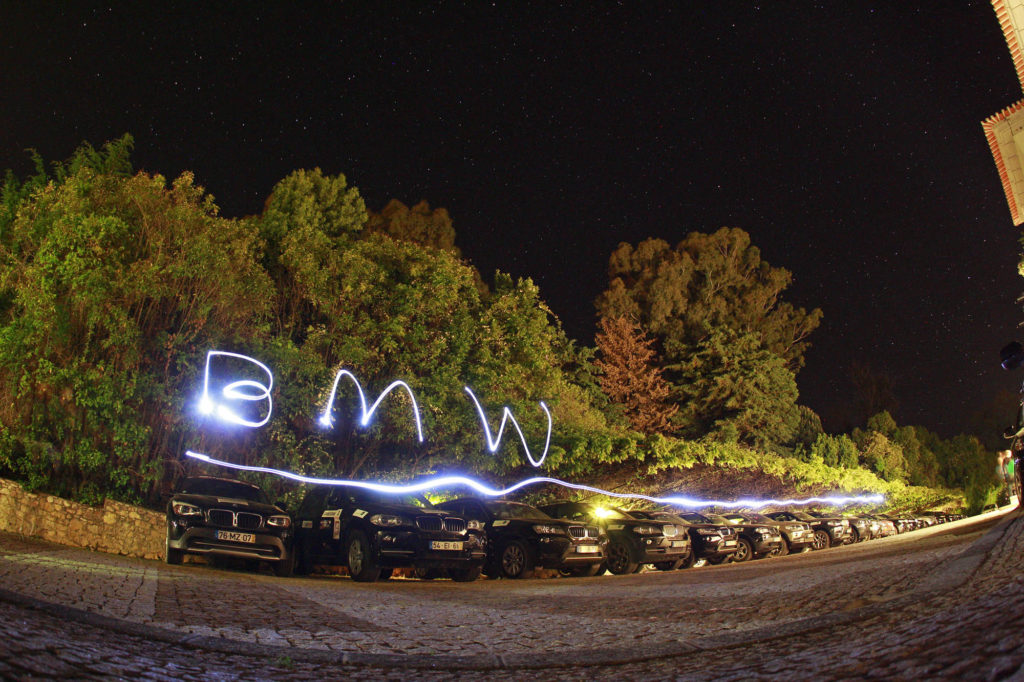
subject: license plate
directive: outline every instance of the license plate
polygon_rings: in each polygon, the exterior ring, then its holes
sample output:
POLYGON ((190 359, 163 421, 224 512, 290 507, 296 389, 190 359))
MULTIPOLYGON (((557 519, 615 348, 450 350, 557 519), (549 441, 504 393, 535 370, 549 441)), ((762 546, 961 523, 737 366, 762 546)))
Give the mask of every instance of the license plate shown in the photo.
POLYGON ((236 542, 255 543, 255 535, 250 533, 243 533, 231 531, 216 531, 216 538, 220 540, 236 542))
POLYGON ((736 540, 726 540, 723 542, 723 546, 733 546, 737 545, 736 540))
POLYGON ((599 552, 599 547, 595 545, 580 545, 576 547, 576 553, 586 554, 590 554, 599 552))
POLYGON ((688 541, 678 540, 676 541, 672 541, 671 543, 671 547, 682 547, 688 545, 688 541))
POLYGON ((463 541, 431 541, 431 549, 436 550, 461 551, 463 548, 463 541))

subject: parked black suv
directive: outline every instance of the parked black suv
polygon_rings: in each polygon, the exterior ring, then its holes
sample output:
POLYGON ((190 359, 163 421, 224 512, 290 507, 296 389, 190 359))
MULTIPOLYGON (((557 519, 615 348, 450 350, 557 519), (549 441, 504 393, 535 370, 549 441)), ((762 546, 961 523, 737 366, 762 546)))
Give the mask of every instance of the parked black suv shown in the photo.
POLYGON ((830 517, 820 518, 801 511, 778 511, 765 514, 771 518, 781 521, 797 521, 809 524, 814 532, 813 549, 818 550, 843 544, 845 538, 849 533, 849 522, 839 517, 830 517))
POLYGON ((766 524, 744 520, 738 521, 715 514, 702 514, 712 522, 734 526, 738 534, 736 553, 732 555, 731 560, 738 563, 766 557, 780 555, 784 544, 781 532, 774 524, 766 524))
POLYGON ((277 575, 284 577, 292 575, 294 560, 292 549, 292 520, 285 511, 269 502, 263 490, 256 485, 232 479, 205 476, 186 479, 168 503, 165 559, 168 564, 181 564, 185 554, 255 559, 271 563, 277 575))
POLYGON ((604 567, 614 574, 636 573, 644 564, 670 567, 689 556, 690 546, 685 527, 681 527, 671 522, 639 519, 620 509, 579 502, 560 502, 539 508, 552 517, 585 523, 596 523, 609 536, 604 567))
POLYGON ((792 553, 811 551, 814 539, 813 531, 808 523, 793 521, 778 521, 763 514, 752 512, 737 513, 732 512, 722 515, 731 523, 751 523, 773 525, 781 532, 783 541, 779 554, 783 556, 792 553))
POLYGON ((739 545, 738 541, 739 535, 736 528, 729 523, 716 522, 698 512, 684 512, 679 514, 680 518, 690 525, 689 533, 693 541, 695 558, 687 562, 687 567, 698 565, 703 558, 706 563, 719 564, 731 559, 738 550, 739 545))
POLYGON ((468 582, 479 577, 486 555, 486 540, 480 523, 436 508, 419 495, 389 495, 353 486, 338 487, 320 486, 308 491, 300 506, 296 521, 295 542, 298 573, 308 573, 315 564, 346 565, 354 581, 367 582, 390 578, 393 568, 416 568, 424 574, 444 569, 453 580, 468 582))
POLYGON ((460 498, 438 504, 438 508, 453 512, 467 519, 474 519, 484 523, 488 544, 488 559, 484 566, 484 572, 491 576, 518 578, 529 575, 535 567, 555 569, 577 576, 595 576, 603 560, 607 539, 597 525, 570 522, 563 519, 554 519, 539 509, 526 504, 497 500, 483 500, 475 498, 460 498))

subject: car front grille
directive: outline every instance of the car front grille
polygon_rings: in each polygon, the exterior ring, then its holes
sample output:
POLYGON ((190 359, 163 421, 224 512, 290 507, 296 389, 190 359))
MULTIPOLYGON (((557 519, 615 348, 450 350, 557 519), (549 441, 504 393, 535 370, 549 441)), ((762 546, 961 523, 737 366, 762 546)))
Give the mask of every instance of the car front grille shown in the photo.
POLYGON ((254 530, 259 528, 262 522, 262 518, 259 514, 241 512, 237 514, 236 523, 238 528, 249 530, 254 530))
POLYGON ((581 526, 573 525, 568 528, 569 536, 575 539, 596 538, 599 536, 599 531, 596 527, 590 526, 581 526))
POLYGON ((234 512, 230 510, 218 509, 210 509, 207 514, 208 522, 212 525, 226 527, 235 527, 248 530, 254 530, 259 528, 262 523, 262 516, 258 514, 245 512, 234 512))
POLYGON ((460 533, 465 531, 467 524, 463 519, 455 518, 442 518, 434 516, 420 516, 416 518, 416 524, 420 529, 430 531, 444 531, 460 533))

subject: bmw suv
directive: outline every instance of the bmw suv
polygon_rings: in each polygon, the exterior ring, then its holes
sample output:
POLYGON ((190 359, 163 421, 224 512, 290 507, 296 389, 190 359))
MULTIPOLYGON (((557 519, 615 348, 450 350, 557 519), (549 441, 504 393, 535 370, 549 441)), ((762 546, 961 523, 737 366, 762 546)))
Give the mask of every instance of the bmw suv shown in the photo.
POLYGON ((486 540, 480 523, 435 507, 418 495, 390 495, 353 486, 338 487, 320 486, 310 490, 301 503, 296 521, 295 541, 298 573, 309 573, 315 564, 347 566, 352 579, 361 582, 371 582, 391 577, 394 568, 413 568, 424 574, 443 570, 455 581, 470 582, 479 577, 486 555, 486 540))
POLYGON ((653 564, 658 568, 673 568, 690 555, 690 544, 686 528, 669 521, 639 519, 619 509, 588 503, 568 501, 542 506, 541 510, 553 517, 600 526, 609 537, 604 566, 614 574, 627 574, 639 571, 644 564, 653 564))
POLYGON ((779 521, 762 514, 753 512, 738 513, 733 512, 722 515, 732 523, 752 523, 770 525, 776 527, 781 533, 783 542, 779 553, 780 557, 792 553, 798 553, 812 550, 814 539, 813 531, 808 523, 796 521, 779 521))
POLYGON ((292 575, 294 559, 292 551, 292 520, 284 510, 270 503, 264 491, 256 485, 232 479, 201 476, 186 479, 168 503, 165 549, 165 561, 169 564, 181 564, 186 554, 261 560, 272 564, 276 574, 283 577, 292 575))
POLYGON ((554 569, 576 576, 595 576, 605 558, 604 551, 609 541, 597 525, 571 522, 561 519, 554 519, 539 509, 526 504, 497 500, 484 500, 467 497, 440 503, 438 507, 455 513, 467 519, 482 521, 486 532, 488 544, 488 558, 483 571, 490 576, 520 578, 529 575, 535 567, 554 569))
POLYGON ((843 544, 849 533, 849 520, 838 517, 825 516, 821 517, 802 511, 778 511, 765 514, 769 517, 779 521, 790 522, 801 522, 810 525, 814 533, 814 541, 812 546, 815 551, 843 544))

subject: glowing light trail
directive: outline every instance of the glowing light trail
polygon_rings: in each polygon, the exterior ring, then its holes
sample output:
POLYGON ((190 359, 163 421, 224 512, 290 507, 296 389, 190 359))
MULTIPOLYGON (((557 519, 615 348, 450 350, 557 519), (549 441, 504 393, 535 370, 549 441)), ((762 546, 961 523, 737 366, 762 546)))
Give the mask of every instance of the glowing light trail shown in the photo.
POLYGON ((469 387, 464 388, 469 395, 476 407, 482 423, 489 448, 492 453, 497 452, 506 424, 509 419, 519 436, 528 460, 535 467, 539 467, 545 459, 549 449, 552 427, 552 417, 546 405, 542 400, 539 404, 547 416, 548 423, 546 440, 543 453, 538 460, 534 459, 531 454, 524 435, 518 423, 507 406, 503 408, 502 419, 496 437, 492 438, 486 416, 480 403, 469 387))
POLYGON ((354 384, 358 393, 361 409, 360 426, 367 426, 375 411, 383 399, 394 389, 400 387, 405 389, 411 399, 419 442, 424 441, 420 416, 418 405, 411 389, 404 381, 396 380, 386 387, 369 409, 367 409, 366 399, 360 383, 353 373, 347 370, 343 369, 338 371, 333 383, 329 399, 323 413, 319 419, 320 423, 326 427, 332 427, 333 421, 330 414, 333 406, 339 382, 343 376, 348 377, 354 384))
POLYGON ((658 497, 631 493, 618 493, 586 485, 572 483, 549 477, 535 477, 523 480, 503 489, 496 489, 469 477, 454 475, 444 475, 407 485, 381 484, 372 482, 309 477, 277 469, 236 464, 215 459, 207 455, 186 450, 187 456, 212 464, 240 470, 278 475, 301 483, 340 486, 358 487, 390 494, 405 494, 421 492, 426 490, 456 487, 466 487, 484 495, 494 497, 506 495, 527 486, 546 483, 621 499, 640 499, 659 504, 664 504, 693 509, 704 507, 747 508, 759 509, 768 506, 792 506, 818 503, 837 506, 854 503, 870 504, 884 502, 884 496, 878 495, 812 497, 803 499, 767 500, 742 499, 733 501, 703 500, 679 496, 658 497))
POLYGON ((271 391, 273 387, 273 375, 267 366, 251 357, 230 352, 213 350, 208 352, 205 369, 203 390, 198 408, 202 414, 214 414, 219 418, 227 422, 252 428, 258 428, 268 423, 272 410, 271 391), (266 417, 260 421, 254 421, 243 418, 226 405, 214 402, 209 393, 210 365, 213 356, 223 356, 239 359, 257 365, 267 374, 269 383, 265 384, 252 380, 238 380, 225 385, 221 390, 221 394, 228 400, 250 401, 250 402, 266 400, 268 404, 266 417), (244 389, 256 389, 253 394, 244 389))

